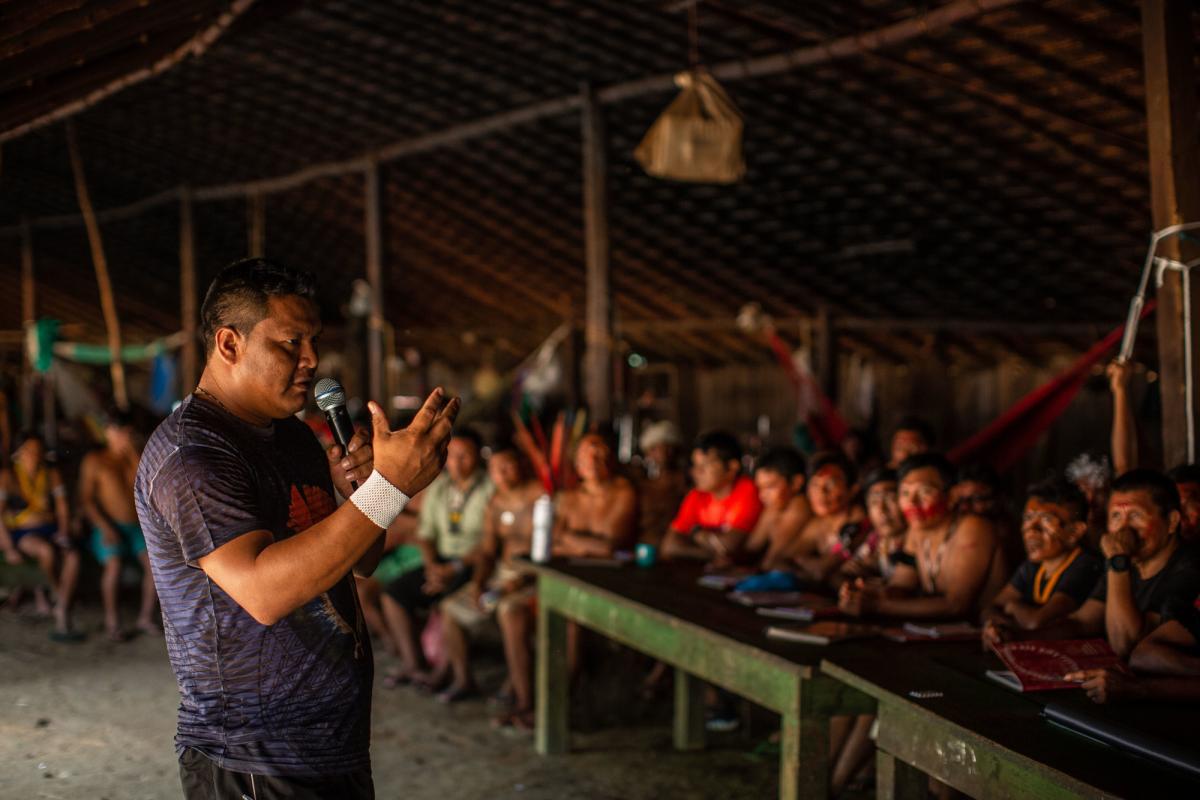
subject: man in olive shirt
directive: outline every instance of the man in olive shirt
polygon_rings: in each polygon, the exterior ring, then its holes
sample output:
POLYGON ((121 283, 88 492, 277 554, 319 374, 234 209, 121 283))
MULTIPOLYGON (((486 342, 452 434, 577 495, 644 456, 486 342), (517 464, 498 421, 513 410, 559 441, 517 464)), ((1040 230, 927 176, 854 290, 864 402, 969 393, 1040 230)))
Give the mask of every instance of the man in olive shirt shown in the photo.
POLYGON ((485 510, 495 489, 482 468, 480 438, 472 429, 461 429, 454 433, 449 444, 445 470, 425 491, 419 518, 418 537, 423 559, 423 568, 406 573, 385 587, 382 606, 387 627, 400 652, 401 668, 391 674, 393 683, 400 684, 427 677, 422 675, 423 662, 413 620, 417 613, 433 606, 444 597, 462 587, 470 580, 474 565, 470 556, 482 539, 485 510))

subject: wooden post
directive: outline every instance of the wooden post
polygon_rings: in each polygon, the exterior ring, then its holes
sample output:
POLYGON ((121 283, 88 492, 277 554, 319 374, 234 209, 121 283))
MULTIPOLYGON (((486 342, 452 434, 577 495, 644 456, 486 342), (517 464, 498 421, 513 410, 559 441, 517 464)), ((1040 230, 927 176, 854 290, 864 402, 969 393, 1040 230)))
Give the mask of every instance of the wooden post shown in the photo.
POLYGON ((198 380, 197 290, 196 285, 193 216, 193 200, 190 187, 184 187, 180 193, 180 275, 181 327, 184 337, 181 349, 180 386, 181 396, 185 396, 193 390, 198 380))
POLYGON ((543 605, 538 608, 537 627, 535 729, 535 751, 541 755, 553 755, 565 753, 569 748, 568 715, 569 691, 567 618, 543 605))
POLYGON ((832 400, 836 401, 837 395, 837 351, 835 335, 828 308, 823 305, 818 308, 816 323, 817 369, 819 384, 823 393, 832 400))
POLYGON ((876 754, 876 800, 924 800, 929 794, 929 778, 915 768, 892 755, 877 749, 876 754))
POLYGON ((79 205, 85 222, 100 295, 101 306, 107 331, 111 362, 110 366, 115 404, 122 409, 128 409, 129 405, 125 377, 124 365, 121 358, 121 336, 119 322, 100 231, 88 189, 75 129, 73 121, 68 120, 66 127, 68 147, 79 205))
MULTIPOLYGON (((1143 0, 1142 12, 1151 198, 1154 230, 1176 224, 1200 221, 1200 182, 1196 178, 1200 164, 1197 136, 1192 5, 1186 0, 1143 0)), ((1185 388, 1185 358, 1182 275, 1169 270, 1159 291, 1156 318, 1163 419, 1164 466, 1170 468, 1187 460, 1187 400, 1185 388)), ((1186 262, 1200 255, 1196 247, 1174 238, 1160 244, 1159 255, 1186 262)), ((1192 324, 1192 374, 1200 381, 1200 325, 1192 324)), ((1193 315, 1200 312, 1200 281, 1192 280, 1190 296, 1193 315)), ((1200 404, 1193 400, 1192 412, 1200 423, 1200 404)))
POLYGON ((384 370, 383 339, 384 327, 382 311, 383 259, 383 230, 381 192, 378 162, 372 161, 365 173, 365 204, 366 278, 370 288, 370 310, 367 322, 368 396, 377 402, 385 405, 383 374, 384 370))
MULTIPOLYGON (((36 284, 34 276, 34 261, 31 229, 27 220, 21 220, 21 288, 23 328, 27 336, 31 326, 36 323, 36 284)), ((28 347, 22 347, 23 361, 23 381, 21 399, 22 427, 32 428, 34 420, 34 366, 30 359, 28 347)), ((6 453, 2 458, 8 458, 6 453)))
POLYGON ((606 174, 606 157, 607 141, 604 128, 603 111, 589 85, 583 88, 583 113, 582 118, 584 210, 586 265, 585 356, 584 361, 585 396, 592 420, 597 422, 612 420, 612 324, 606 174))
POLYGON ((704 696, 706 688, 705 683, 681 668, 675 668, 675 686, 673 739, 675 749, 684 751, 704 749, 706 737, 704 696))
POLYGON ((248 253, 250 257, 262 258, 265 254, 265 201, 262 193, 253 193, 247 197, 247 223, 248 253))

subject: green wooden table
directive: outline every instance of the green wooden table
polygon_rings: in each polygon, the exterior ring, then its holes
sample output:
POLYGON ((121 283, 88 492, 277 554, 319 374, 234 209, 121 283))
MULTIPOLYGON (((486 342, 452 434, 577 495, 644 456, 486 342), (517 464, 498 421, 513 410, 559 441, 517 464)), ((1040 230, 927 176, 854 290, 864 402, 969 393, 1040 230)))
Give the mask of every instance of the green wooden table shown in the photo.
POLYGON ((538 567, 537 721, 535 743, 538 754, 562 754, 569 749, 568 719, 567 622, 572 621, 675 667, 674 743, 679 750, 704 747, 704 682, 714 684, 781 714, 780 798, 827 796, 829 720, 835 714, 870 713, 874 701, 849 686, 820 674, 816 667, 826 649, 768 640, 763 633, 769 620, 727 600, 721 592, 696 586, 700 568, 687 565, 661 565, 645 570, 632 566, 616 567, 558 563, 538 567))
MULTIPOLYGON (((979 644, 896 644, 882 643, 853 645, 830 652, 820 665, 821 671, 877 700, 877 798, 927 798, 928 774, 972 797, 987 800, 1025 800, 1029 798, 1085 798, 1200 797, 1200 779, 1103 744, 1051 724, 1041 714, 1047 701, 1087 706, 1091 703, 1077 690, 1020 694, 988 681, 983 672, 1001 665, 979 651, 979 644)), ((1194 737, 1191 712, 1150 706, 1117 708, 1112 712, 1135 722, 1139 717, 1177 717, 1194 737)))

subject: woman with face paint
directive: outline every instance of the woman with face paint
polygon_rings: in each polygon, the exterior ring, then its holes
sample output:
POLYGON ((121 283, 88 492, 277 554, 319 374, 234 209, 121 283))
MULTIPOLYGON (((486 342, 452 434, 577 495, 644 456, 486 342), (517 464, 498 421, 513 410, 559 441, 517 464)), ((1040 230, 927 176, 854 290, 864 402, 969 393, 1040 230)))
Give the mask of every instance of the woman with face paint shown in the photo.
POLYGON ((973 515, 953 516, 950 509, 948 492, 954 473, 948 461, 941 454, 923 453, 909 458, 898 468, 900 508, 908 524, 904 551, 915 558, 915 565, 899 564, 885 586, 873 586, 860 579, 841 587, 838 607, 851 616, 874 615, 908 619, 977 618, 981 608, 1003 585, 1008 575, 995 527, 984 518, 973 515))

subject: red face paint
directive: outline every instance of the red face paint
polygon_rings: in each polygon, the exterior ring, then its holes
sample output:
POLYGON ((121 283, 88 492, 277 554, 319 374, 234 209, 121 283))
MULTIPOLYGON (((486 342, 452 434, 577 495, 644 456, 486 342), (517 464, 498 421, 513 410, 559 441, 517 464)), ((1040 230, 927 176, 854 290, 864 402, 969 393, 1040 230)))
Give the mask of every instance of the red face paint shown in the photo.
POLYGON ((903 509, 904 515, 910 522, 926 522, 937 519, 945 515, 948 509, 948 503, 943 495, 928 505, 922 505, 908 506, 903 509))

